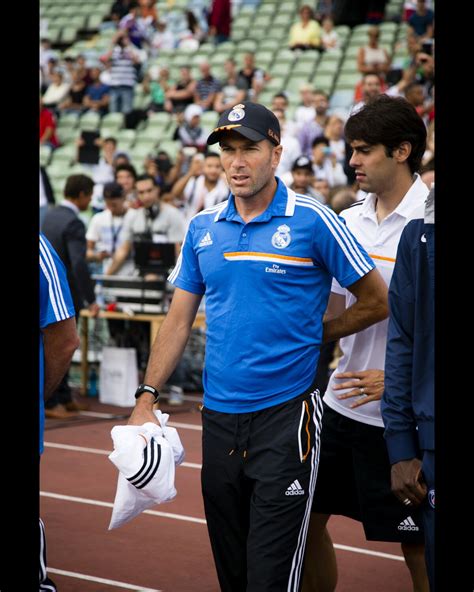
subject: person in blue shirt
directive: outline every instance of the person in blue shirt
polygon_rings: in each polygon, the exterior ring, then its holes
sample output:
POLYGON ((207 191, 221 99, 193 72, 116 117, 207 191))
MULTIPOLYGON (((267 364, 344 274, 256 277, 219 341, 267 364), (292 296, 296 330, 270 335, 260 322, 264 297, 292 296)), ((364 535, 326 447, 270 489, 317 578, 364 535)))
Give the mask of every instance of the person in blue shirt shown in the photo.
POLYGON ((433 38, 434 34, 434 13, 431 9, 427 8, 425 0, 417 0, 416 11, 408 18, 408 24, 411 30, 420 40, 423 40, 433 38))
POLYGON ((385 426, 384 434, 391 463, 391 477, 392 489, 397 498, 408 507, 422 507, 425 532, 425 555, 431 592, 435 591, 434 574, 435 455, 434 428, 435 415, 434 402, 434 261, 434 184, 427 198, 424 218, 412 220, 405 228, 400 239, 394 271, 389 290, 389 318, 385 368, 385 389, 382 397, 381 411, 385 426))
POLYGON ((153 345, 144 380, 136 392, 137 402, 128 423, 132 426, 155 420, 153 406, 163 385, 181 357, 203 295, 206 308, 206 353, 204 370, 202 491, 210 540, 221 590, 235 592, 280 592, 299 589, 307 530, 318 467, 322 403, 315 377, 321 343, 334 340, 387 318, 387 288, 371 259, 336 214, 314 198, 295 193, 274 176, 282 153, 278 118, 264 106, 245 101, 225 111, 206 143, 220 143, 222 163, 231 192, 228 200, 198 213, 191 219, 178 262, 168 279, 176 287, 170 309, 153 345), (357 301, 337 318, 323 320, 333 276, 354 294, 357 301))
MULTIPOLYGON (((54 249, 44 235, 39 234, 40 246, 39 269, 40 274, 39 311, 40 338, 39 343, 39 386, 40 436, 39 445, 40 459, 44 448, 44 402, 54 391, 60 382, 69 366, 74 352, 79 345, 79 339, 76 328, 75 312, 64 265, 54 249)), ((56 590, 54 583, 47 577, 46 564, 46 543, 43 523, 40 518, 40 583, 39 590, 52 591, 56 590)))

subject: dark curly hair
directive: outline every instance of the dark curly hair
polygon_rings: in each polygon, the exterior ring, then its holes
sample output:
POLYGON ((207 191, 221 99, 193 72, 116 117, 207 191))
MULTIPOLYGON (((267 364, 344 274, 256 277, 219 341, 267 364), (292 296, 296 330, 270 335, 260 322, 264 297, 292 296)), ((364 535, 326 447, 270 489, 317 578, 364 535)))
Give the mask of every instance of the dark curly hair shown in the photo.
POLYGON ((407 160, 411 173, 419 172, 423 155, 426 148, 427 131, 424 123, 414 107, 405 99, 400 97, 390 97, 386 95, 380 95, 370 101, 359 111, 350 117, 345 126, 345 135, 347 142, 362 141, 370 145, 383 144, 388 157, 392 156, 394 150, 399 147, 402 142, 410 142, 412 150, 407 160))

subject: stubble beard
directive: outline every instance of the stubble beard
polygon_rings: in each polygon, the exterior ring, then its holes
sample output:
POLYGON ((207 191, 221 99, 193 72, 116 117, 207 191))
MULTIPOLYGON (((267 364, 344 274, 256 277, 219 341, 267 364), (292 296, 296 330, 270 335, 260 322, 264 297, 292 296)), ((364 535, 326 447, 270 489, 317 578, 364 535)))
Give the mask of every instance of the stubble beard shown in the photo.
POLYGON ((269 179, 266 180, 252 181, 250 187, 238 187, 234 189, 232 181, 229 184, 231 189, 234 196, 244 200, 248 200, 252 198, 262 190, 268 183, 269 179))

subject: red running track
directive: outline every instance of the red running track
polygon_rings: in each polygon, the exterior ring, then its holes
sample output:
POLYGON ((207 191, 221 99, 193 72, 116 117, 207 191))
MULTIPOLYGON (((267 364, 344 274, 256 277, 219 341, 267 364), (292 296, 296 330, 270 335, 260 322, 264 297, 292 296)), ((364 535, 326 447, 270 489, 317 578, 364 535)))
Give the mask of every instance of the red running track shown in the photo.
MULTIPOLYGON (((57 583, 59 592, 120 592, 124 590, 145 592, 219 592, 205 521, 200 489, 200 472, 201 454, 200 414, 196 403, 188 401, 180 408, 169 408, 165 401, 160 409, 171 414, 170 424, 185 424, 185 428, 176 425, 186 451, 185 466, 177 467, 176 478, 177 497, 172 502, 151 508, 151 513, 143 513, 119 529, 108 531, 117 480, 117 470, 107 457, 112 450, 110 431, 114 425, 125 424, 131 409, 100 404, 96 399, 90 399, 90 410, 71 420, 46 420, 45 449, 41 463, 41 516, 45 522, 50 576, 57 583)), ((339 571, 338 592, 411 592, 411 581, 398 544, 367 542, 360 524, 350 519, 334 516, 329 523, 329 529, 336 546, 339 571)))

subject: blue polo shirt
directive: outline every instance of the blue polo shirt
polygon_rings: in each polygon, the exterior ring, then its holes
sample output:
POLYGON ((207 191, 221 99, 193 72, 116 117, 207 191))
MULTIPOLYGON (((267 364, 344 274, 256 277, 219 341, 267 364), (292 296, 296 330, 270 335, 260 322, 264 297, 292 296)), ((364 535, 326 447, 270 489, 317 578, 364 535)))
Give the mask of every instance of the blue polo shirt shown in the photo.
POLYGON ((62 321, 74 316, 75 312, 67 278, 65 266, 50 243, 43 234, 40 234, 40 292, 39 296, 40 312, 39 316, 40 328, 39 353, 39 376, 40 416, 40 435, 39 450, 41 455, 43 451, 44 416, 44 351, 42 330, 50 324, 62 321))
POLYGON ((168 278, 176 287, 197 294, 205 294, 207 323, 205 367, 203 373, 204 405, 212 410, 229 413, 251 412, 282 403, 295 397, 311 386, 317 366, 323 331, 322 320, 328 301, 333 276, 344 287, 352 285, 376 266, 346 227, 344 220, 314 198, 296 194, 277 178, 278 184, 273 200, 265 211, 249 223, 245 223, 237 212, 233 195, 226 201, 201 212, 192 218, 175 268, 168 278))

